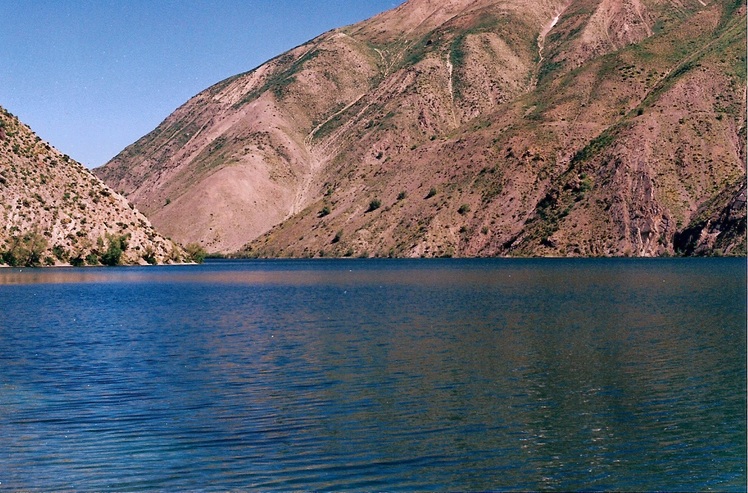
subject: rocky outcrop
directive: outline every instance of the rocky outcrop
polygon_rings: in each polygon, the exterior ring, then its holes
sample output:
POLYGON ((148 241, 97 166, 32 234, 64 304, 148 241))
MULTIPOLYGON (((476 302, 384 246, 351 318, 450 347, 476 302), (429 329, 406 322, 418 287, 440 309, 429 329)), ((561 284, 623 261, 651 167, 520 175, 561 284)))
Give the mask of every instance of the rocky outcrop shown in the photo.
POLYGON ((746 184, 742 183, 734 194, 725 196, 730 201, 724 206, 724 197, 702 207, 694 220, 686 228, 675 235, 674 246, 677 252, 686 255, 743 255, 746 249, 746 184))

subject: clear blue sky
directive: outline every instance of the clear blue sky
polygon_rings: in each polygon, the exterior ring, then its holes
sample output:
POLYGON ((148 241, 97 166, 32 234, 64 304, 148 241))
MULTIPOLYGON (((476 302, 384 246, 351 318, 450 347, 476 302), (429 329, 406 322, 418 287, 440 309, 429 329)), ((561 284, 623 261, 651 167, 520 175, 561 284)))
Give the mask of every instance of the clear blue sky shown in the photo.
POLYGON ((124 148, 154 128, 175 109, 200 91, 228 77, 254 68, 266 61, 333 28, 354 23, 401 4, 403 0, 6 0, 0 1, 0 104, 30 126, 42 138, 88 167, 100 166, 124 148))

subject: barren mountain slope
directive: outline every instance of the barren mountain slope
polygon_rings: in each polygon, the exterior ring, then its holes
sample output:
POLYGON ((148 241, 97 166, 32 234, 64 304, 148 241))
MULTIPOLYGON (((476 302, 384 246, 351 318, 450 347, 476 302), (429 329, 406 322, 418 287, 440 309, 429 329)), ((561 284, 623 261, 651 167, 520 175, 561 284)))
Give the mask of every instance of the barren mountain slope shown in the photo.
POLYGON ((86 169, 38 138, 29 128, 0 107, 0 264, 21 265, 95 264, 180 262, 184 260, 184 251, 154 231, 146 217, 130 207, 125 199, 114 192, 86 169))
POLYGON ((363 23, 328 33, 250 72, 225 81, 195 97, 154 131, 97 172, 112 186, 123 191, 165 231, 181 241, 199 241, 210 250, 231 251, 251 240, 244 253, 264 256, 375 255, 653 255, 745 252, 744 150, 745 130, 745 5, 736 1, 598 0, 532 1, 528 0, 412 1, 363 23))
POLYGON ((320 173, 336 157, 351 127, 363 121, 387 120, 407 129, 403 137, 407 147, 436 135, 443 135, 483 110, 531 90, 535 70, 538 34, 563 5, 563 1, 531 2, 527 0, 431 2, 415 0, 367 22, 327 33, 247 73, 228 79, 194 97, 157 128, 95 173, 144 211, 161 231, 182 242, 199 241, 211 251, 232 251, 318 199, 320 173), (388 36, 383 26, 387 26, 396 36, 388 36))
MULTIPOLYGON (((704 254, 711 253, 745 254, 745 8, 716 3, 659 26, 660 33, 634 45, 628 45, 571 70, 558 69, 557 76, 544 78, 534 91, 477 118, 450 137, 413 149, 398 150, 384 144, 396 139, 396 131, 371 140, 388 150, 377 163, 364 150, 353 148, 338 158, 340 163, 353 163, 331 171, 332 194, 248 246, 246 254, 266 256, 369 255, 419 256, 464 255, 551 255, 555 256, 704 254), (373 200, 382 204, 370 211, 373 200), (320 210, 331 211, 320 219, 320 210)), ((562 29, 567 20, 562 16, 558 24, 562 29)))

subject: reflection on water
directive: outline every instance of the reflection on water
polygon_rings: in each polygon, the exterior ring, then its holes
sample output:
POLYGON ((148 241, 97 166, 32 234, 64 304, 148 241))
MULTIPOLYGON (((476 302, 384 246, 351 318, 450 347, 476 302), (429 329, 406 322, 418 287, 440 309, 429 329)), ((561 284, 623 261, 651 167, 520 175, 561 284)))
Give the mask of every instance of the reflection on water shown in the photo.
POLYGON ((613 490, 656 491, 744 490, 746 481, 746 325, 745 260, 639 261, 634 260, 222 262, 190 267, 115 269, 0 270, 0 435, 0 483, 13 489, 78 490, 388 490, 613 490))

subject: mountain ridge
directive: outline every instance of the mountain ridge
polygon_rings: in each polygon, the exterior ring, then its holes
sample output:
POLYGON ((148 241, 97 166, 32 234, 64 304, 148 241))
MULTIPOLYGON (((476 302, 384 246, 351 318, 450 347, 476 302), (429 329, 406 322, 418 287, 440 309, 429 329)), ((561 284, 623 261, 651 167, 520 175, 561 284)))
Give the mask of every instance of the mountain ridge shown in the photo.
POLYGON ((745 220, 730 223, 729 245, 707 239, 715 221, 703 222, 704 238, 683 243, 683 234, 705 216, 741 218, 745 213, 723 215, 728 203, 738 204, 745 168, 745 9, 741 2, 610 0, 435 2, 413 0, 362 23, 330 31, 250 71, 225 80, 192 98, 152 132, 95 172, 114 188, 122 191, 162 229, 182 242, 200 242, 207 250, 266 256, 662 255, 720 253, 745 254, 745 220))

